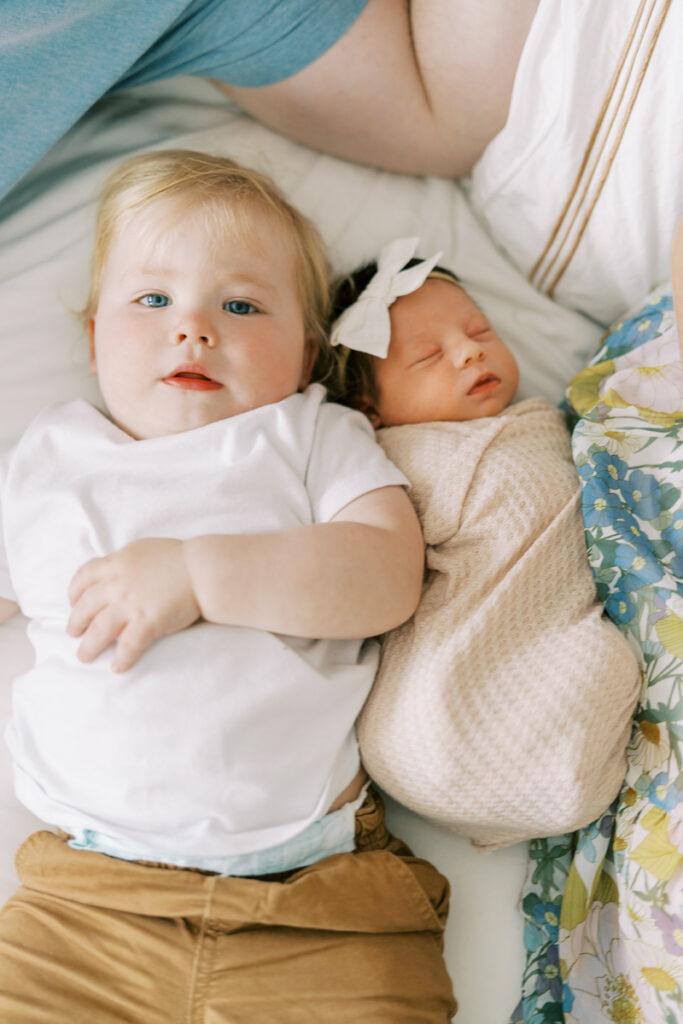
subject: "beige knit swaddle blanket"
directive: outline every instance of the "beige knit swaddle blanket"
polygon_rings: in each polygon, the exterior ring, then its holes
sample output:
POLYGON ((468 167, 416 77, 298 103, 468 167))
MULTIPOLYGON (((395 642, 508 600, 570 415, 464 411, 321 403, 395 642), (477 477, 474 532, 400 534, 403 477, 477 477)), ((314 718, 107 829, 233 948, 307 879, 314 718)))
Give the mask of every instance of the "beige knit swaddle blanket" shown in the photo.
POLYGON ((626 771, 625 753, 641 676, 635 654, 618 629, 602 615, 586 555, 577 475, 562 414, 543 399, 529 399, 511 406, 497 417, 454 423, 430 423, 387 428, 378 437, 387 454, 412 482, 411 496, 421 521, 427 547, 425 581, 419 607, 411 620, 385 637, 379 672, 357 727, 362 756, 371 777, 396 800, 484 846, 502 846, 535 836, 558 834, 587 824, 606 808, 616 794, 626 771))

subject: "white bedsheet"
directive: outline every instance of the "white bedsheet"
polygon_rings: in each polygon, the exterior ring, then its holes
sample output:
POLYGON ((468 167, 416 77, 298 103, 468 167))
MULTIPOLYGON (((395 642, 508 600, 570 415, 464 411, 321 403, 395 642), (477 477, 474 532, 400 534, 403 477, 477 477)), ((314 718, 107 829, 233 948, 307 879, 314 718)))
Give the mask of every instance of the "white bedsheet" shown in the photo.
MULTIPOLYGON (((423 255, 443 249, 442 263, 452 266, 517 353, 521 369, 520 398, 539 393, 558 401, 566 383, 597 343, 601 330, 591 321, 538 295, 501 255, 477 221, 462 190, 453 182, 387 174, 317 154, 283 139, 226 106, 224 98, 206 82, 180 79, 104 100, 24 182, 0 228, 0 448, 8 446, 45 403, 80 395, 98 401, 96 382, 88 373, 87 343, 72 313, 85 299, 95 193, 102 178, 121 157, 140 149, 171 145, 221 152, 270 172, 295 202, 319 223, 338 271, 375 256, 384 242, 402 235, 421 235, 423 255)), ((459 1024, 503 1024, 517 1000, 523 962, 522 927, 515 908, 526 862, 524 845, 482 856, 465 841, 428 824, 403 808, 389 804, 391 828, 449 876, 454 890, 447 934, 447 958, 460 1004, 459 1024)), ((16 884, 11 862, 16 846, 38 824, 13 800, 7 752, 0 752, 0 898, 4 899, 16 884)), ((21 616, 0 626, 0 722, 8 719, 11 681, 31 659, 21 616)))

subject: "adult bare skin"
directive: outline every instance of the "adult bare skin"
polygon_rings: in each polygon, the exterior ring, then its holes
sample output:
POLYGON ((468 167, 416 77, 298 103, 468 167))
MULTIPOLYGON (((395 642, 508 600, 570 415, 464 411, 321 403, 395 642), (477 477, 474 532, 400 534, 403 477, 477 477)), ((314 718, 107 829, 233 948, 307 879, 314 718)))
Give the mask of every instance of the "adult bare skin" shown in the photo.
POLYGON ((348 159, 401 172, 453 176, 467 173, 506 121, 516 68, 539 0, 372 0, 344 36, 315 62, 284 81, 264 87, 245 89, 217 82, 240 106, 269 126, 307 145, 348 159))

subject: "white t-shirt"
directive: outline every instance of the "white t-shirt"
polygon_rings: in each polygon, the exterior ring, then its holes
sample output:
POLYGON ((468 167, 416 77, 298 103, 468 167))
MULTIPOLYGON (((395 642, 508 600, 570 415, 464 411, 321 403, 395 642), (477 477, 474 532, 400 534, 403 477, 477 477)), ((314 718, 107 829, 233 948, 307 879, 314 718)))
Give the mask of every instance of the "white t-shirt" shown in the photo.
POLYGON ((375 642, 300 639, 253 629, 200 622, 155 643, 126 674, 110 670, 111 648, 89 665, 76 660, 78 641, 66 635, 68 581, 83 563, 144 537, 186 538, 213 533, 260 533, 329 520, 353 499, 380 487, 406 483, 405 478, 386 458, 364 416, 325 401, 324 388, 314 384, 303 393, 187 433, 136 441, 81 399, 41 413, 0 465, 0 595, 16 600, 30 620, 29 635, 37 654, 34 668, 14 682, 13 718, 7 732, 18 798, 40 818, 69 832, 86 827, 170 854, 237 854, 270 847, 295 835, 323 814, 360 767, 353 724, 372 684, 378 656, 375 642))

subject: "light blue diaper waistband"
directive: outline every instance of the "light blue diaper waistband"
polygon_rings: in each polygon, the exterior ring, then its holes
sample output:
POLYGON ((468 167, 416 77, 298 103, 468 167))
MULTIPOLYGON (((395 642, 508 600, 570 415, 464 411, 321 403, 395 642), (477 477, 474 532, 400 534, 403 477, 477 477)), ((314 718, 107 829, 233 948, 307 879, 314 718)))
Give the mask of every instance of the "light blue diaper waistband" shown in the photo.
POLYGON ((69 844, 72 848, 95 852, 126 860, 141 860, 213 872, 220 875, 244 877, 279 873, 307 866, 334 854, 352 852, 355 848, 355 814, 366 798, 367 784, 358 798, 309 825, 302 833, 276 846, 246 854, 218 856, 174 856, 138 847, 126 841, 89 829, 76 830, 69 844))

